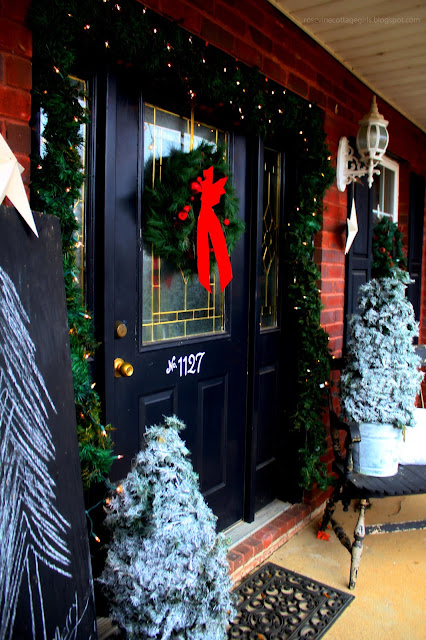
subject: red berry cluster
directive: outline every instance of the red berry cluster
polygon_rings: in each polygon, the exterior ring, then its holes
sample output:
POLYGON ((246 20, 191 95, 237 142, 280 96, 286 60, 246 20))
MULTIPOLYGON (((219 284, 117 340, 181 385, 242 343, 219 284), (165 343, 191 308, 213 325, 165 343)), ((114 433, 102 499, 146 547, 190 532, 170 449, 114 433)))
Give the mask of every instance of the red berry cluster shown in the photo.
MULTIPOLYGON (((201 184, 202 178, 197 176, 197 179, 190 184, 190 188, 192 193, 197 194, 201 193, 202 189, 201 184)), ((182 209, 178 214, 179 220, 184 221, 187 219, 189 211, 193 208, 189 205, 185 205, 182 209)), ((193 194, 190 198, 191 201, 194 201, 194 196, 193 194)))
POLYGON ((192 207, 189 205, 185 205, 182 210, 178 214, 178 216, 181 221, 185 221, 187 218, 190 211, 192 207))
POLYGON ((193 194, 197 194, 201 193, 202 189, 201 182, 202 182, 202 178, 199 176, 198 175, 197 179, 190 184, 190 188, 193 194))
MULTIPOLYGON (((202 179, 199 175, 190 185, 190 189, 193 195, 190 196, 190 200, 194 202, 194 195, 200 194, 202 190, 201 181, 202 183, 202 179)), ((189 205, 185 205, 182 209, 178 214, 179 220, 184 221, 186 220, 190 211, 192 207, 189 205)), ((230 224, 230 220, 226 217, 223 221, 223 223, 226 227, 230 224)))

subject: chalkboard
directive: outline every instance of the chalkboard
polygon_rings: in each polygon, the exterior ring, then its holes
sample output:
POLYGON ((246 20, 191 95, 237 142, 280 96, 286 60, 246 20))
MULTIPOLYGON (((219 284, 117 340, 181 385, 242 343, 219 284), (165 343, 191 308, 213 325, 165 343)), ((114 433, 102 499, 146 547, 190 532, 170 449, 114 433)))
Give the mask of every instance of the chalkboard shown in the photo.
POLYGON ((34 214, 40 238, 36 238, 15 209, 0 206, 0 639, 5 640, 93 640, 97 638, 92 579, 79 463, 62 259, 59 221, 54 217, 34 214))

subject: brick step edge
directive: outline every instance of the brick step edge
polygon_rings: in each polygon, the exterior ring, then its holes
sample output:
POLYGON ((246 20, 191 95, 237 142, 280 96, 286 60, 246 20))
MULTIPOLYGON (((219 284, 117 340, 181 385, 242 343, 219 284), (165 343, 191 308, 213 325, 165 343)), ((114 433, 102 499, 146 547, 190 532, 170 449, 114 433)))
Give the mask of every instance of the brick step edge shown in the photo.
POLYGON ((230 569, 231 579, 235 585, 239 582, 262 563, 281 546, 310 522, 322 515, 324 508, 324 503, 315 508, 305 504, 295 504, 260 529, 230 548, 227 557, 230 569))

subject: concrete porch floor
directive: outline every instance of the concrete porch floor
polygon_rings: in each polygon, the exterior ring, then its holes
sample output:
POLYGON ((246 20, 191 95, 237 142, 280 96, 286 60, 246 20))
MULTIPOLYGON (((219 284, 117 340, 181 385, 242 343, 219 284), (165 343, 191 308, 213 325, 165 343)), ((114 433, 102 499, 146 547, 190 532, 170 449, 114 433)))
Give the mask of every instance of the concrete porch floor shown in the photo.
MULTIPOLYGON (((326 542, 316 538, 320 518, 315 518, 269 557, 269 561, 354 595, 355 599, 337 620, 325 636, 329 640, 426 640, 426 530, 382 534, 366 536, 356 587, 352 592, 348 588, 350 557, 348 551, 341 545, 333 531, 329 529, 330 539, 326 542)), ((366 524, 420 520, 426 518, 426 495, 374 500, 366 513, 366 524)), ((351 503, 348 513, 344 513, 340 502, 336 508, 335 518, 344 528, 351 540, 358 515, 351 503)))
MULTIPOLYGON (((293 519, 292 510, 304 508, 299 506, 287 509, 275 520, 276 526, 267 524, 259 530, 259 540, 270 534, 270 529, 278 529, 279 522, 289 529, 288 534, 275 530, 275 534, 289 539, 270 555, 266 549, 264 559, 341 590, 353 594, 355 598, 326 634, 326 640, 426 640, 426 530, 413 531, 366 536, 356 587, 350 592, 348 588, 350 560, 349 552, 343 547, 332 530, 328 530, 331 538, 327 542, 316 538, 323 508, 311 511, 306 507, 306 515, 299 527, 290 528, 293 519)), ((366 524, 423 520, 426 516, 426 495, 373 500, 366 514, 366 524)), ((340 502, 336 507, 335 518, 345 530, 351 540, 358 516, 352 503, 347 513, 343 512, 340 502)), ((98 619, 99 640, 122 637, 115 626, 107 619, 98 619)))

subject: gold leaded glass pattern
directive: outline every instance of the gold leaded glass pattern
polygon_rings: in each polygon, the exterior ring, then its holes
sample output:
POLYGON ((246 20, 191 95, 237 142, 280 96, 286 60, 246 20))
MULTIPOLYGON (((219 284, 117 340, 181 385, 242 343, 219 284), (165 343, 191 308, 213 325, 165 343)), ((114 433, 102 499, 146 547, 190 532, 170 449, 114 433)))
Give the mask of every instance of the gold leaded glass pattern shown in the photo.
MULTIPOLYGON (((152 245, 143 245, 142 319, 142 343, 150 343, 162 340, 184 338, 196 335, 225 332, 225 313, 224 296, 221 292, 217 270, 212 270, 210 282, 212 293, 208 293, 199 283, 197 274, 188 278, 161 259, 153 254, 152 245)), ((154 157, 152 181, 160 179, 163 160, 174 147, 188 152, 191 147, 195 148, 203 141, 226 145, 226 133, 197 122, 192 122, 193 134, 191 132, 191 120, 166 111, 151 105, 145 105, 144 114, 144 158, 146 162, 154 157)))
POLYGON ((277 301, 278 279, 278 240, 279 218, 279 200, 280 182, 279 178, 280 164, 280 154, 270 149, 265 149, 264 154, 263 213, 262 238, 262 266, 261 289, 261 329, 277 327, 277 301))

